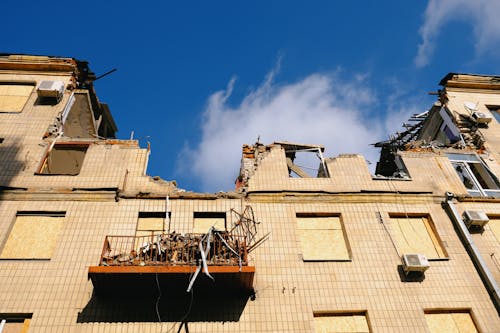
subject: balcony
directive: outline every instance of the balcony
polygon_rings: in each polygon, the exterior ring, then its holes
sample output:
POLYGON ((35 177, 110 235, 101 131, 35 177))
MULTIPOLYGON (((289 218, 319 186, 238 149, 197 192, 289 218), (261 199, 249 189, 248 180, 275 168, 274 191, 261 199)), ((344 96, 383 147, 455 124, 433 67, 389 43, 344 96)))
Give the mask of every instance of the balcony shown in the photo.
POLYGON ((248 266, 248 249, 245 236, 234 235, 226 231, 218 231, 212 230, 206 234, 183 234, 175 233, 146 236, 106 236, 98 266, 90 266, 88 274, 94 286, 94 290, 97 295, 109 294, 118 295, 137 293, 142 295, 149 294, 155 294, 159 291, 174 293, 186 293, 190 284, 196 293, 241 293, 250 294, 253 289, 254 267, 248 266))

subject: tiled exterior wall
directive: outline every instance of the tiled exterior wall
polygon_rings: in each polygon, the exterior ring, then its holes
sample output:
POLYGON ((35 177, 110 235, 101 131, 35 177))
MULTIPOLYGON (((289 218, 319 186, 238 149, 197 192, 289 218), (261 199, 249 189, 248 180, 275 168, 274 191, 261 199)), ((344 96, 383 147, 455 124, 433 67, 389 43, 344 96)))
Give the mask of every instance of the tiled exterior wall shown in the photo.
MULTIPOLYGON (((313 330, 313 312, 367 310, 371 327, 374 332, 426 332, 424 309, 443 308, 470 308, 483 332, 497 332, 500 328, 500 321, 486 291, 448 217, 439 204, 431 198, 415 198, 415 202, 403 204, 397 197, 381 198, 379 203, 364 203, 365 198, 359 197, 359 202, 335 203, 306 198, 294 203, 275 197, 276 203, 266 203, 258 198, 244 202, 252 205, 257 221, 260 235, 271 232, 270 239, 251 254, 250 264, 256 267, 255 287, 257 299, 247 302, 238 322, 189 323, 191 332, 303 332, 313 330), (401 261, 388 233, 377 217, 379 211, 390 231, 389 213, 405 211, 409 213, 430 213, 450 260, 433 261, 422 282, 402 282, 398 267, 401 261), (296 228, 296 213, 341 213, 352 253, 352 260, 348 262, 304 262, 301 257, 301 249, 296 228)), ((97 264, 105 235, 134 235, 139 211, 161 211, 165 209, 165 200, 121 200, 117 202, 77 202, 65 201, 43 202, 2 202, 0 207, 2 219, 0 239, 5 239, 17 210, 66 211, 63 229, 58 238, 58 246, 51 259, 42 261, 0 260, 0 275, 1 313, 34 313, 30 328, 34 331, 61 332, 71 331, 92 332, 97 328, 112 331, 122 326, 125 332, 158 331, 161 325, 150 323, 77 323, 78 315, 87 305, 92 295, 92 285, 87 279, 87 268, 97 264)), ((179 232, 192 231, 194 211, 228 211, 231 207, 241 211, 240 200, 171 200, 172 228, 179 232)))

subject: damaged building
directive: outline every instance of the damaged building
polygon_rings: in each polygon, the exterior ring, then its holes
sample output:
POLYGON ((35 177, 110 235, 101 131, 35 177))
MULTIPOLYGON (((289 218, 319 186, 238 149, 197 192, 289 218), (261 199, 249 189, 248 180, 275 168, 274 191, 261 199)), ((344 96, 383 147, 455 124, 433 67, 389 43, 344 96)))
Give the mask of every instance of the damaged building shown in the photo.
POLYGON ((107 105, 96 96, 93 83, 96 77, 86 62, 70 58, 0 54, 0 332, 423 332, 500 332, 500 180, 500 76, 451 73, 443 78, 436 102, 424 113, 413 115, 402 131, 375 145, 382 150, 375 174, 371 174, 364 157, 350 153, 328 158, 324 147, 315 143, 274 142, 243 145, 241 164, 234 191, 211 194, 190 192, 178 188, 175 182, 146 175, 150 151, 135 140, 116 139, 117 126, 107 105), (299 154, 311 154, 318 163, 313 173, 296 162, 299 154))

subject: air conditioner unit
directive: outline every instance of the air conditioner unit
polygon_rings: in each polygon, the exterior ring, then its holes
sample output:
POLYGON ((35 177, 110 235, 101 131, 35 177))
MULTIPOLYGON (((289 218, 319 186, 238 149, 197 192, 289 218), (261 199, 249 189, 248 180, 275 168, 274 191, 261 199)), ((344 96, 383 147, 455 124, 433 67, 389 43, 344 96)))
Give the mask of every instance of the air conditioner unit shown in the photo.
POLYGON ((472 113, 472 117, 477 123, 486 124, 492 121, 492 118, 482 112, 477 112, 477 111, 472 113))
POLYGON ((463 214, 463 218, 466 225, 469 229, 472 226, 484 227, 483 226, 490 220, 484 211, 477 211, 465 210, 463 214))
POLYGON ((60 81, 41 81, 37 89, 37 93, 39 97, 43 97, 54 98, 58 100, 56 101, 60 101, 63 95, 64 91, 64 82, 60 81))
POLYGON ((424 273, 430 266, 428 260, 426 256, 422 254, 404 254, 402 257, 402 261, 403 271, 407 274, 410 272, 417 272, 424 273))

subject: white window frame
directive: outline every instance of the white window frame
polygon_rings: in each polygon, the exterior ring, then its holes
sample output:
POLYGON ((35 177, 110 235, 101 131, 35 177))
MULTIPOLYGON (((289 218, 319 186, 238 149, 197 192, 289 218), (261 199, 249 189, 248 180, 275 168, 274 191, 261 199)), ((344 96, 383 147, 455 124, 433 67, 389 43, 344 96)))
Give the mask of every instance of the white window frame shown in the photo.
POLYGON ((468 193, 472 196, 481 196, 500 197, 500 185, 498 182, 498 180, 488 167, 477 155, 473 154, 468 154, 448 153, 447 156, 456 171, 458 176, 457 166, 462 168, 463 174, 461 178, 462 182, 464 182, 464 176, 471 181, 473 188, 467 188, 468 193), (473 164, 480 165, 484 172, 486 176, 490 178, 489 181, 495 184, 496 188, 483 188, 473 172, 472 167, 473 164))

